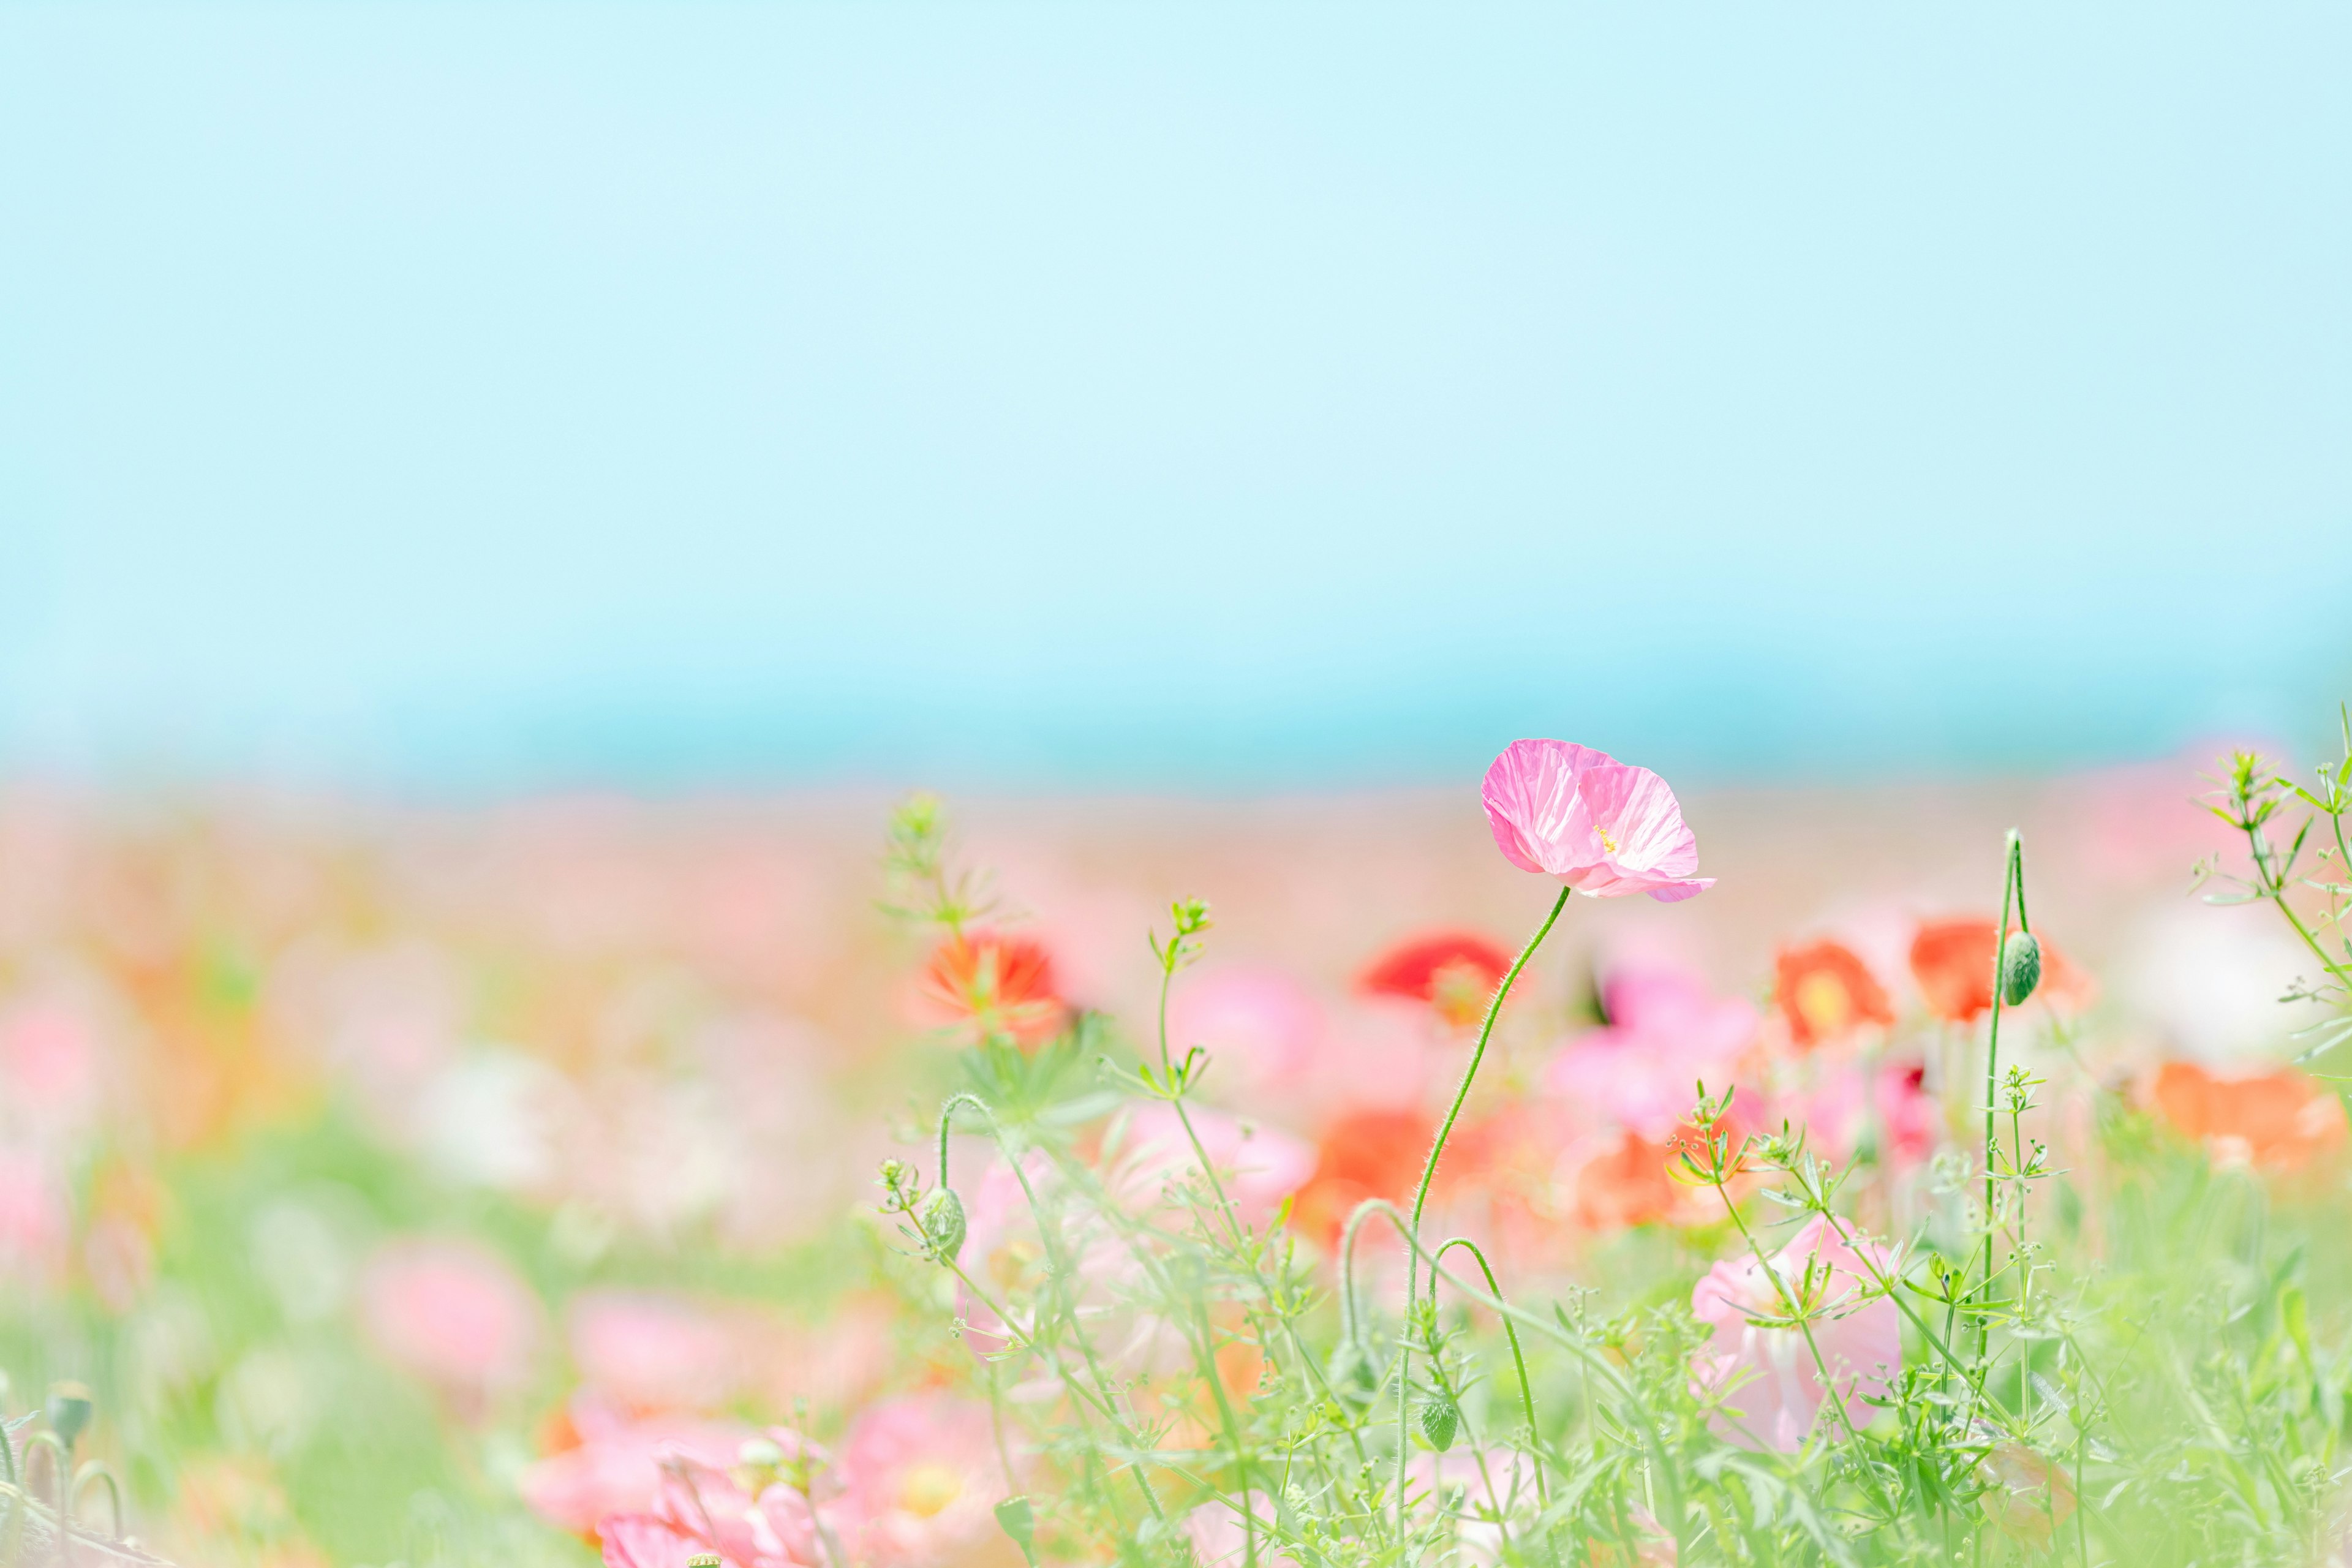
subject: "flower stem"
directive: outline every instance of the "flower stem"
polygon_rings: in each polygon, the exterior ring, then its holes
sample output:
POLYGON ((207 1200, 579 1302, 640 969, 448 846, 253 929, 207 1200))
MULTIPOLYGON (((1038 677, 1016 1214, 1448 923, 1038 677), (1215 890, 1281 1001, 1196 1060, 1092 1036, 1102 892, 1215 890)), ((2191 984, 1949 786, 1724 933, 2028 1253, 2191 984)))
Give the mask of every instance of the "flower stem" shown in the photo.
POLYGON ((1417 1186, 1411 1212, 1406 1331, 1402 1342, 1398 1404, 1397 1510, 1399 1538, 1402 1539, 1405 1510, 1405 1466, 1410 1448, 1407 1423, 1409 1409, 1412 1316, 1418 1300, 1420 1226, 1428 1194, 1443 1152, 1464 1107, 1505 1002, 1515 983, 1565 909, 1573 889, 1563 886, 1550 910, 1500 981, 1489 1003, 1472 1053, 1448 1111, 1435 1135, 1417 1186))

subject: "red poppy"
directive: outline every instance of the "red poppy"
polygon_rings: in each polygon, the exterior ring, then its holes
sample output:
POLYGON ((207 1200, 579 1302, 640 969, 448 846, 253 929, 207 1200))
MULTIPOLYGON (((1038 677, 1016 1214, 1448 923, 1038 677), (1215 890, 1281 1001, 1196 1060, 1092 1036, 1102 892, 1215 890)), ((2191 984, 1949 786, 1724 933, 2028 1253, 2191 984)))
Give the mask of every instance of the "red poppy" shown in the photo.
POLYGON ((1777 1000, 1796 1045, 1807 1048, 1844 1035, 1865 1024, 1892 1025, 1895 1016, 1885 991, 1857 954, 1837 941, 1822 940, 1803 947, 1780 950, 1776 961, 1777 1000))
POLYGON ((1052 1037, 1059 1029, 1066 1007, 1056 992, 1050 953, 1033 939, 973 931, 949 937, 935 952, 921 975, 920 993, 948 1021, 968 1026, 982 1035, 1009 1037, 1026 1049, 1052 1037))
POLYGON ((2203 1142, 2220 1158, 2274 1170, 2295 1170, 2339 1146, 2346 1138, 2346 1119, 2341 1102, 2312 1078, 2289 1068, 2225 1079, 2189 1062, 2167 1062, 2156 1072, 2148 1095, 2158 1113, 2186 1137, 2203 1142))
POLYGON ((1294 1205, 1294 1228, 1328 1247, 1335 1246, 1347 1218, 1364 1199, 1377 1197, 1401 1203, 1408 1196, 1426 1157, 1433 1131, 1428 1117, 1411 1111, 1366 1109, 1341 1116, 1328 1129, 1318 1145, 1317 1172, 1298 1193, 1294 1205))
POLYGON ((1394 996, 1431 1003, 1452 1023, 1475 1022, 1512 962, 1512 954, 1485 937, 1465 931, 1442 931, 1409 939, 1389 948, 1360 974, 1356 988, 1364 994, 1394 996))

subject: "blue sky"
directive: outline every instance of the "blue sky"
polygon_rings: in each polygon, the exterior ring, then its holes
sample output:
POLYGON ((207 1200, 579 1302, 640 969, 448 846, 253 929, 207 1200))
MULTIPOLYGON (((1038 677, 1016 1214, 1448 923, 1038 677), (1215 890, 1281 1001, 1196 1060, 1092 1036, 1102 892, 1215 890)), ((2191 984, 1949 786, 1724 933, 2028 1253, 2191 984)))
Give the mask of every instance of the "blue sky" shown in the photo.
POLYGON ((2296 731, 2352 685, 2352 13, 2338 5, 1910 7, 577 5, 45 5, 0 6, 0 766, 132 777, 268 774, 441 788, 862 780, 1238 789, 1461 777, 1516 733, 1558 733, 1707 779, 1982 770, 2150 754, 2221 730, 2296 731))

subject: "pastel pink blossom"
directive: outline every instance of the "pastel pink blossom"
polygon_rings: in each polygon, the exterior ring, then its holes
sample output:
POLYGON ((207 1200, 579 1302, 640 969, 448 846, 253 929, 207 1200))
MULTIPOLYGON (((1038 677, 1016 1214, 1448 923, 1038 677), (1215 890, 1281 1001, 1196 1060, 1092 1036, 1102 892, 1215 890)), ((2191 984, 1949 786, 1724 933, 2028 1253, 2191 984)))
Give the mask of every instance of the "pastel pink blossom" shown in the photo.
POLYGON ((1889 1268, 1887 1255, 1873 1242, 1850 1247, 1822 1216, 1815 1215, 1772 1258, 1772 1268, 1791 1296, 1817 1313, 1811 1331, 1830 1376, 1826 1386, 1801 1329, 1757 1325, 1752 1318, 1786 1319, 1790 1313, 1780 1289, 1752 1255, 1717 1263, 1693 1290, 1693 1314, 1716 1329, 1713 1342, 1694 1360, 1695 1384, 1722 1400, 1716 1426, 1734 1441, 1783 1452, 1798 1451, 1813 1432, 1827 1400, 1833 1397, 1856 1429, 1868 1425, 1874 1414, 1866 1400, 1881 1397, 1902 1365, 1898 1306, 1883 1295, 1871 1296, 1872 1272, 1889 1268))
MULTIPOLYGON (((1315 1173, 1317 1152, 1298 1138, 1263 1124, 1241 1121, 1206 1106, 1188 1107, 1192 1131, 1244 1224, 1257 1227, 1268 1223, 1282 1199, 1297 1191, 1315 1173)), ((1173 1105, 1155 1101, 1136 1110, 1129 1120, 1118 1165, 1120 1186, 1137 1196, 1155 1198, 1168 1185, 1198 1173, 1201 1161, 1173 1105)))
MULTIPOLYGON (((1219 1498, 1195 1507, 1185 1515, 1181 1525, 1202 1568, 1238 1568, 1247 1561, 1249 1545, 1244 1518, 1234 1503, 1219 1498)), ((1274 1501, 1265 1493, 1252 1489, 1237 1500, 1255 1520, 1258 1561, 1296 1568, 1294 1558, 1274 1551, 1266 1529, 1277 1517, 1274 1501)))
POLYGON ((1812 1149, 1841 1164, 1854 1158, 1867 1141, 1880 1163, 1894 1168, 1915 1167, 1932 1155, 1942 1134, 1942 1108, 1924 1086, 1924 1069, 1917 1065, 1879 1064, 1874 1068, 1858 1062, 1829 1066, 1808 1088, 1776 1097, 1772 1115, 1806 1130, 1812 1149))
POLYGON ((0 1148, 0 1274, 28 1278, 51 1278, 62 1268, 70 1224, 68 1195, 63 1184, 46 1161, 30 1150, 0 1148))
POLYGON ((1699 1080, 1717 1095, 1731 1086, 1759 1030, 1759 1012, 1747 998, 1716 996, 1697 975, 1675 967, 1648 965, 1615 970, 1601 984, 1601 1000, 1611 1024, 1574 1037, 1556 1055, 1546 1071, 1545 1087, 1558 1100, 1654 1141, 1664 1140, 1691 1110, 1699 1080))
POLYGON ((944 1394, 922 1394, 885 1401, 868 1408, 852 1424, 841 1448, 842 1506, 848 1528, 850 1556, 873 1568, 948 1568, 1001 1545, 1007 1556, 1012 1549, 994 1516, 994 1506, 1008 1495, 988 1405, 944 1394))
POLYGON ((650 1512, 657 1501, 665 1462, 682 1461, 719 1468, 734 1463, 742 1443, 756 1433, 741 1423, 664 1415, 631 1422, 590 1399, 575 1399, 571 1417, 582 1443, 527 1466, 518 1484, 524 1502, 543 1519, 583 1535, 614 1514, 650 1512))
POLYGON ((1253 1088, 1276 1089, 1296 1086, 1310 1077, 1322 1050, 1328 1026, 1318 998, 1294 977, 1276 968, 1206 966, 1173 994, 1170 1015, 1171 1038, 1179 1053, 1196 1044, 1210 1050, 1221 1079, 1227 1074, 1253 1088))
MULTIPOLYGON (((829 1559, 819 1540, 820 1521, 806 1495, 781 1481, 771 1481, 754 1497, 746 1491, 735 1473, 689 1460, 675 1460, 664 1466, 654 1506, 647 1511, 614 1514, 599 1521, 596 1528, 607 1568, 686 1568, 694 1555, 716 1552, 725 1568, 825 1568, 829 1559)), ((791 1455, 817 1453, 790 1431, 778 1429, 768 1435, 791 1455)), ((832 1530, 837 1521, 827 1518, 823 1528, 832 1530)))
POLYGON ((1521 869, 1555 878, 1577 891, 1599 898, 1644 892, 1661 902, 1694 897, 1715 880, 1694 877, 1697 862, 1695 834, 1685 823, 1672 789, 1654 772, 1618 762, 1602 752, 1556 740, 1527 738, 1511 743, 1490 766, 1484 783, 1484 803, 1496 844, 1506 858, 1521 869))
POLYGON ((514 1389, 528 1381, 542 1330, 539 1300, 529 1287, 499 1257, 469 1241, 411 1237, 386 1243, 370 1261, 361 1284, 361 1314, 369 1337, 390 1360, 453 1394, 474 1396, 514 1389))
POLYGON ((641 1410, 710 1408, 723 1402, 739 1381, 740 1354, 726 1324, 703 1308, 682 1299, 653 1292, 593 1289, 573 1298, 567 1310, 568 1340, 585 1384, 622 1406, 641 1410))

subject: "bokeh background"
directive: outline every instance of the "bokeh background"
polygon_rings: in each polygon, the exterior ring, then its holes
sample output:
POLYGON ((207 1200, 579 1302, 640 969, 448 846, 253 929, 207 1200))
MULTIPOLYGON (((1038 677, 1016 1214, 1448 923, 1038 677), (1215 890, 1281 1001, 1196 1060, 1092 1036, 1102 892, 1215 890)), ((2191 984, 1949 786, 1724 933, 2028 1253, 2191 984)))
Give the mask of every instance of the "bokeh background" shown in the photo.
MULTIPOLYGON (((2037 924, 2077 968, 2084 1082, 2270 1072, 2296 1049, 2275 998, 2298 955, 2276 922, 2192 900, 2189 868, 2231 843, 2190 801, 2217 748, 2250 740, 2313 761, 2352 681, 2351 13, 2339 6, 1727 10, 1485 5, 0 5, 0 1359, 19 1411, 56 1377, 88 1379, 147 1538, 188 1561, 286 1568, 397 1561, 586 1563, 594 1518, 545 1490, 581 1455, 649 1478, 649 1423, 803 1421, 831 1440, 966 1364, 876 1282, 872 1169, 909 1140, 953 1068, 916 989, 930 942, 877 910, 885 812, 909 787, 937 788, 1013 928, 1050 952, 1058 1000, 1144 1017, 1153 980, 1143 932, 1179 894, 1216 906, 1196 1026, 1250 1079, 1251 1052, 1312 1065, 1318 1089, 1255 1104, 1329 1172, 1350 1113, 1419 1114, 1452 1068, 1360 980, 1385 948, 1432 930, 1515 946, 1546 897, 1493 854, 1475 785, 1496 750, 1527 733, 1598 745, 1674 780, 1717 888, 1686 906, 1584 906, 1537 974, 1507 1093, 1533 1095, 1614 966, 1664 966, 1753 1043, 1770 1036, 1774 954, 1799 938, 1847 943, 1928 1038, 1906 952, 1923 920, 1994 912, 2005 828, 2025 830, 2037 924)), ((1573 1275, 1599 1247, 1538 1172, 1539 1261, 1573 1275)))

